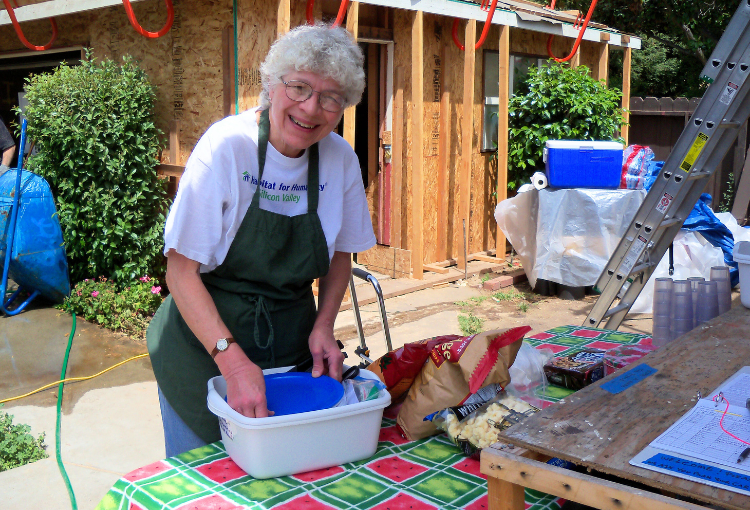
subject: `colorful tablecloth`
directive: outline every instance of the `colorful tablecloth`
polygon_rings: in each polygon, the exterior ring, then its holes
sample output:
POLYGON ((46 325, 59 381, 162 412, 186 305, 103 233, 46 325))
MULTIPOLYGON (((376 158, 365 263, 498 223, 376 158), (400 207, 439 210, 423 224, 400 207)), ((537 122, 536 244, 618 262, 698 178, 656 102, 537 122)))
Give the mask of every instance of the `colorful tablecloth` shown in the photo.
MULTIPOLYGON (((488 505, 486 477, 479 472, 479 461, 466 457, 443 435, 412 442, 403 439, 397 431, 393 414, 385 412, 377 451, 373 457, 358 462, 302 474, 265 480, 257 480, 247 475, 228 456, 220 441, 144 467, 130 473, 118 480, 98 505, 97 510, 145 510, 158 509, 227 510, 244 508, 262 510, 324 509, 389 510, 463 509, 472 510, 486 509, 488 505)), ((549 348, 558 353, 585 346, 608 348, 625 344, 650 343, 650 336, 566 326, 535 335, 527 339, 534 347, 549 348)), ((526 508, 532 510, 558 510, 562 502, 554 497, 526 489, 526 508)), ((543 397, 551 402, 563 398, 572 391, 549 385, 543 397)))

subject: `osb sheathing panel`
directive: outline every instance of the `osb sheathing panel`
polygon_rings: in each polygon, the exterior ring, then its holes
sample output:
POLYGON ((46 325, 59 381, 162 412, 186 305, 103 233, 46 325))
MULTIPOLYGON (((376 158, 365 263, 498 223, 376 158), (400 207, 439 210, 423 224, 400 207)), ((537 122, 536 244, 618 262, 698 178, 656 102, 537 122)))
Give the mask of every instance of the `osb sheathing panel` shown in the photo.
MULTIPOLYGON (((86 13, 90 18, 90 43, 96 58, 107 57, 119 62, 125 54, 132 56, 146 73, 156 92, 155 114, 157 128, 162 131, 165 145, 168 139, 169 123, 173 116, 171 62, 170 52, 174 32, 179 23, 184 7, 179 0, 174 4, 175 20, 171 32, 160 38, 152 39, 140 35, 130 24, 122 6, 106 8, 86 13)), ((133 4, 136 18, 141 26, 148 31, 159 31, 166 21, 166 9, 163 3, 156 0, 149 0, 133 4)))
MULTIPOLYGON (((169 126, 173 120, 180 120, 180 161, 171 163, 184 163, 197 140, 210 124, 222 117, 221 30, 232 23, 231 0, 173 0, 175 19, 171 31, 159 39, 146 38, 137 33, 128 21, 124 9, 120 6, 57 17, 59 36, 53 47, 78 46, 92 46, 95 57, 109 57, 118 61, 126 54, 133 56, 145 71, 156 90, 155 114, 157 127, 164 133, 165 143, 168 138, 169 126)), ((133 4, 136 19, 146 30, 157 31, 165 24, 166 8, 162 0, 146 0, 133 4)), ((27 38, 38 45, 49 39, 49 23, 45 20, 22 24, 27 38)), ((0 52, 25 49, 18 40, 11 26, 2 26, 0 30, 0 52)), ((170 163, 166 149, 162 160, 170 163)))
MULTIPOLYGON (((78 46, 88 43, 89 37, 89 17, 84 13, 55 17, 58 28, 58 37, 52 48, 59 48, 69 46, 78 46)), ((21 27, 26 38, 32 45, 45 45, 51 38, 51 25, 47 19, 21 23, 21 27)), ((29 51, 20 41, 12 25, 2 25, 0 29, 0 52, 23 51, 29 51)))
MULTIPOLYGON (((118 59, 127 54, 132 55, 146 72, 157 91, 156 115, 158 128, 163 131, 166 142, 173 121, 179 121, 180 151, 178 161, 169 161, 169 150, 164 151, 162 161, 177 164, 184 164, 197 141, 209 125, 221 119, 223 104, 221 30, 232 23, 230 0, 173 0, 175 18, 170 32, 161 38, 152 39, 141 36, 130 25, 122 9, 117 7, 97 11, 91 40, 96 54, 118 59)), ((134 5, 139 23, 148 31, 157 31, 163 26, 166 14, 163 2, 148 0, 134 5)))

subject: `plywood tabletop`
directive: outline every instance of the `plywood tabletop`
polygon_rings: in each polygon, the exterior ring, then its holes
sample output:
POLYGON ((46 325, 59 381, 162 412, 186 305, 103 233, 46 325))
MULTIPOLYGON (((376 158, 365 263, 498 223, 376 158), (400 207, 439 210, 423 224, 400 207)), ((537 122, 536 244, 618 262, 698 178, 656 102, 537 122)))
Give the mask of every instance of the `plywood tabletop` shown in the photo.
POLYGON ((534 451, 571 461, 597 471, 644 483, 651 486, 730 508, 750 508, 750 497, 629 465, 629 461, 653 440, 695 405, 698 391, 705 397, 738 370, 750 363, 750 310, 736 305, 730 311, 645 357, 637 363, 567 397, 563 401, 540 412, 500 434, 500 440, 524 447, 534 451), (621 393, 612 394, 602 389, 601 384, 643 363, 659 371, 621 393))

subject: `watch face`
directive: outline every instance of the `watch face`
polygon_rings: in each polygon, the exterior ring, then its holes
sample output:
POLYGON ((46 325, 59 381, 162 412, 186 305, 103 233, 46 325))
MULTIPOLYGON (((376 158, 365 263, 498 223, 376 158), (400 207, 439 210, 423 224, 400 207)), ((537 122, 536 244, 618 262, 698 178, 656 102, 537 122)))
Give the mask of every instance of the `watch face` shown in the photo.
POLYGON ((216 346, 219 351, 223 351, 227 349, 228 347, 228 341, 224 338, 218 340, 216 346))

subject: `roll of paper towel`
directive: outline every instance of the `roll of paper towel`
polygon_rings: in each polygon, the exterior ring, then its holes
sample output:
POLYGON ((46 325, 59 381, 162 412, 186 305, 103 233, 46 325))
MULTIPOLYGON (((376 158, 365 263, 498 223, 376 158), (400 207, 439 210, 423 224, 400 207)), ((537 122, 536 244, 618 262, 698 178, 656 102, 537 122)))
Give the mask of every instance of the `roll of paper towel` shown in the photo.
POLYGON ((544 189, 548 186, 548 182, 545 173, 541 172, 537 172, 533 174, 531 180, 534 187, 538 190, 544 189))

